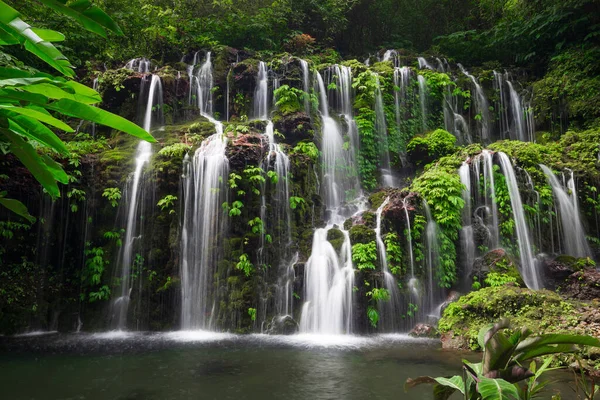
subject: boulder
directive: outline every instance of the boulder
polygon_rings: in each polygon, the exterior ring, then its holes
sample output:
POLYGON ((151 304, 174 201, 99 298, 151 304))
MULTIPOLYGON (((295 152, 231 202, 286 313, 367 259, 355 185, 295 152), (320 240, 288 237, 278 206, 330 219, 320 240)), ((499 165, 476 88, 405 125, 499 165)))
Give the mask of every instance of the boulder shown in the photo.
POLYGON ((495 272, 505 274, 516 278, 516 282, 521 286, 525 286, 518 269, 515 263, 513 262, 504 249, 499 248, 490 251, 483 256, 476 259, 473 265, 472 273, 468 276, 473 280, 476 280, 482 283, 484 282, 490 272, 495 272))
POLYGON ((267 333, 274 335, 291 335, 297 333, 299 329, 298 323, 289 315, 283 316, 277 316, 273 318, 268 328, 267 333))
POLYGON ((409 336, 413 337, 424 338, 439 338, 440 335, 436 328, 432 325, 423 323, 419 323, 409 332, 409 336))
POLYGON ((226 153, 231 170, 242 170, 247 165, 259 165, 263 157, 267 150, 265 141, 260 134, 238 134, 237 137, 230 135, 226 153))
POLYGON ((299 112, 295 113, 281 115, 274 119, 274 128, 285 135, 284 139, 280 139, 281 142, 294 146, 299 142, 305 140, 312 141, 314 136, 314 130, 311 124, 310 116, 303 112, 299 112))
POLYGON ((542 266, 544 278, 544 286, 550 290, 554 290, 559 287, 563 286, 566 282, 567 278, 575 272, 570 262, 564 262, 560 256, 553 259, 544 259, 541 264, 542 266))
POLYGON ((593 269, 589 269, 587 270, 579 271, 572 274, 568 277, 566 284, 562 287, 561 292, 562 295, 568 298, 582 300, 587 300, 600 299, 600 271, 593 269))

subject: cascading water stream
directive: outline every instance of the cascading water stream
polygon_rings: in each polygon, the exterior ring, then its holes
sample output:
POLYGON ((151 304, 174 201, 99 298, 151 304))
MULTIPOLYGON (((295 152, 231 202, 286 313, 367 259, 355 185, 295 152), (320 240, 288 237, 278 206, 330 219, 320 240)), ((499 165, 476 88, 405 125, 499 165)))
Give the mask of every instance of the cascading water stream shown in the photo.
POLYGON ((530 140, 526 132, 523 112, 524 112, 521 102, 520 96, 517 93, 510 81, 506 80, 506 83, 508 87, 510 96, 513 122, 510 130, 516 132, 516 138, 521 141, 526 141, 530 140))
POLYGON ((302 308, 300 332, 305 333, 332 334, 348 334, 352 332, 352 319, 354 276, 350 240, 348 232, 342 229, 343 241, 339 255, 327 239, 329 231, 336 225, 341 226, 347 215, 348 210, 341 207, 346 201, 346 192, 359 188, 358 180, 355 174, 349 173, 357 168, 344 153, 356 151, 352 148, 344 152, 342 135, 338 123, 329 116, 328 104, 325 87, 321 74, 317 72, 316 77, 319 91, 322 126, 322 141, 321 158, 323 183, 321 187, 327 213, 327 226, 316 230, 314 234, 311 255, 305 266, 304 293, 305 302, 302 308))
MULTIPOLYGON (((150 142, 140 141, 136 151, 136 166, 132 176, 127 198, 128 209, 123 247, 120 259, 120 296, 114 300, 112 307, 112 321, 116 328, 122 330, 127 328, 127 317, 132 287, 131 270, 134 257, 134 249, 140 247, 135 243, 142 240, 141 233, 138 223, 142 217, 140 210, 141 199, 144 193, 143 178, 143 168, 149 161, 152 154, 152 148, 150 142)), ((150 133, 153 123, 153 109, 158 105, 158 114, 162 113, 162 87, 160 77, 152 74, 148 94, 148 98, 143 121, 143 128, 150 133)))
POLYGON ((475 107, 477 114, 479 117, 481 141, 486 142, 490 140, 490 121, 489 106, 488 101, 483 90, 481 86, 475 77, 467 72, 465 68, 459 63, 458 66, 464 75, 468 77, 472 82, 475 89, 476 96, 474 98, 475 107))
POLYGON ((525 218, 523 206, 516 178, 512 164, 508 156, 502 152, 498 152, 499 161, 505 178, 508 191, 511 202, 515 227, 519 249, 521 273, 524 281, 528 288, 537 290, 541 288, 540 280, 531 246, 531 241, 526 219, 525 218))
POLYGON ((423 206, 426 216, 427 223, 425 233, 427 254, 426 259, 427 282, 428 286, 427 297, 427 303, 425 306, 425 310, 434 311, 436 295, 435 275, 440 267, 440 262, 439 258, 440 254, 439 231, 439 228, 432 216, 429 205, 425 199, 423 201, 423 206))
POLYGON ((568 185, 566 189, 572 194, 567 194, 567 192, 551 170, 546 165, 540 165, 554 193, 554 199, 558 209, 559 215, 560 213, 564 253, 576 257, 590 257, 591 253, 585 237, 585 233, 576 204, 576 192, 568 185))
POLYGON ((436 69, 423 57, 418 57, 417 59, 419 67, 419 69, 423 69, 426 68, 435 71, 436 69))
POLYGON ((387 126, 382 94, 378 76, 376 80, 377 86, 375 93, 375 112, 376 116, 375 125, 375 130, 379 139, 381 172, 381 177, 383 186, 388 187, 394 187, 394 178, 391 170, 388 140, 387 126))
POLYGON ((484 198, 485 210, 491 220, 487 226, 490 233, 490 248, 498 248, 500 239, 499 236, 499 225, 498 212, 496 200, 495 183, 493 165, 493 153, 488 150, 483 150, 476 160, 476 169, 477 187, 479 187, 480 177, 479 168, 480 162, 482 165, 484 182, 483 186, 484 192, 484 198))
POLYGON ((393 332, 398 331, 399 325, 398 318, 400 314, 401 299, 397 282, 388 267, 386 247, 381 234, 382 213, 384 209, 389 203, 389 196, 376 211, 376 229, 375 227, 377 249, 383 276, 383 284, 389 295, 389 299, 385 301, 379 301, 378 304, 381 318, 379 327, 381 331, 388 332, 393 332))
POLYGON ((308 94, 310 90, 309 85, 309 71, 308 62, 305 60, 301 59, 299 60, 302 71, 302 75, 303 91, 307 94, 304 98, 304 104, 305 112, 310 115, 310 103, 308 94))
POLYGON ((217 300, 215 290, 214 278, 219 254, 220 242, 225 222, 222 217, 221 205, 226 199, 227 190, 226 185, 229 169, 229 164, 226 155, 227 140, 221 123, 209 116, 205 115, 215 126, 216 133, 204 140, 194 155, 192 161, 187 155, 184 161, 183 187, 184 207, 181 238, 181 279, 182 297, 181 326, 182 330, 203 329, 215 329, 214 319, 217 300))
POLYGON ((207 115, 211 116, 213 112, 213 102, 212 97, 213 81, 213 77, 211 57, 211 52, 207 52, 205 61, 198 70, 195 76, 195 81, 196 87, 195 92, 198 110, 200 110, 201 115, 207 115))
POLYGON ((427 90, 427 83, 425 77, 422 75, 418 75, 419 95, 421 112, 422 128, 422 132, 426 132, 428 128, 428 119, 427 98, 428 95, 427 90))
POLYGON ((459 169, 460 180, 464 187, 462 193, 462 198, 465 204, 462 213, 462 228, 460 232, 460 239, 464 274, 464 279, 467 280, 472 269, 475 256, 475 243, 473 235, 471 196, 471 172, 470 165, 466 162, 464 162, 459 169))
POLYGON ((268 120, 268 73, 266 65, 263 61, 260 61, 258 67, 257 83, 256 88, 254 92, 254 118, 260 120, 268 120))

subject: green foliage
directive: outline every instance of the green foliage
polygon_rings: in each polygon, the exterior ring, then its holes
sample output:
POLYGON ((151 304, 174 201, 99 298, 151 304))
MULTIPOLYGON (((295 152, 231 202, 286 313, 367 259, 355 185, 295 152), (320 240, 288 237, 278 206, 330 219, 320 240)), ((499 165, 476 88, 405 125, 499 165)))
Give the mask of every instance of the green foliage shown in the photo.
MULTIPOLYGON (((89 291, 87 297, 90 303, 101 300, 108 300, 110 297, 110 288, 106 285, 101 285, 102 277, 106 267, 109 263, 109 261, 104 259, 104 250, 99 247, 90 248, 89 243, 87 243, 84 253, 86 257, 85 263, 85 267, 82 271, 81 279, 82 289, 89 291)), ((81 300, 85 300, 86 296, 85 291, 80 294, 81 300)))
POLYGON ((190 145, 183 143, 176 143, 164 147, 158 151, 158 155, 168 158, 181 158, 191 149, 190 145))
POLYGON ((395 233, 392 232, 385 235, 384 239, 384 243, 386 247, 387 259, 388 267, 391 273, 395 275, 400 276, 404 275, 404 271, 402 267, 402 249, 399 236, 395 233))
POLYGON ((251 321, 255 321, 256 319, 256 312, 257 312, 256 308, 248 308, 248 314, 250 317, 251 321))
MULTIPOLYGON (((22 20, 18 11, 0 1, 0 29, 2 33, 0 49, 4 50, 5 46, 22 46, 45 64, 63 76, 57 77, 40 72, 21 63, 15 58, 7 65, 0 67, 0 142, 5 150, 14 154, 53 198, 59 197, 60 193, 57 182, 68 184, 68 178, 61 165, 46 154, 40 155, 37 150, 46 149, 63 156, 69 156, 69 150, 61 140, 49 127, 68 133, 75 130, 57 117, 70 117, 87 120, 121 130, 148 141, 155 141, 151 135, 130 121, 93 106, 103 100, 94 90, 69 79, 75 75, 70 63, 52 42, 63 41, 65 37, 56 31, 34 29, 22 20)), ((78 21, 88 30, 106 38, 108 30, 122 35, 120 28, 101 10, 86 0, 81 1, 75 6, 48 0, 42 0, 43 4, 78 21)))
POLYGON ((368 297, 373 301, 376 302, 383 301, 381 302, 386 302, 390 300, 390 294, 388 290, 384 288, 373 288, 373 289, 367 292, 366 295, 368 297))
POLYGON ((250 261, 248 255, 244 253, 244 254, 240 255, 238 263, 236 263, 236 269, 244 272, 244 275, 247 277, 251 276, 251 275, 254 271, 254 266, 250 261))
POLYGON ((504 286, 507 284, 517 284, 517 278, 513 276, 506 274, 495 272, 490 272, 485 279, 486 285, 492 287, 504 286))
POLYGON ((418 165, 425 165, 441 157, 453 153, 456 142, 456 137, 450 133, 442 129, 437 129, 435 131, 418 136, 416 136, 408 143, 407 148, 408 155, 411 160, 418 165))
POLYGON ((105 188, 102 194, 102 197, 105 197, 110 203, 112 207, 117 207, 118 203, 121 198, 121 191, 119 188, 115 187, 110 187, 112 188, 105 188))
POLYGON ((292 151, 292 153, 303 154, 309 157, 313 162, 317 162, 320 156, 320 152, 316 146, 313 142, 299 142, 292 151))
POLYGON ((478 334, 479 345, 484 349, 482 363, 473 363, 463 360, 463 370, 466 377, 456 376, 449 379, 441 378, 422 377, 415 379, 408 379, 405 387, 412 387, 422 383, 435 383, 434 391, 439 395, 441 391, 439 385, 444 386, 444 398, 448 398, 454 391, 460 391, 467 399, 531 399, 533 394, 540 392, 544 385, 535 384, 542 373, 548 370, 550 362, 546 360, 536 372, 536 358, 557 354, 572 353, 578 351, 580 346, 589 346, 600 347, 600 341, 594 337, 579 335, 566 335, 551 334, 532 336, 532 331, 527 328, 516 329, 510 330, 510 322, 506 319, 502 319, 496 324, 483 327, 478 334), (526 386, 521 387, 520 382, 527 380, 526 386))
POLYGON ((251 228, 252 233, 255 234, 263 234, 264 232, 264 224, 261 218, 259 217, 255 217, 255 218, 249 221, 248 224, 251 228))
POLYGON ((114 240, 118 248, 122 245, 122 236, 125 231, 126 230, 122 229, 119 231, 108 231, 104 233, 103 237, 110 240, 114 240))
POLYGON ((377 310, 374 306, 369 305, 367 309, 367 316, 372 327, 376 329, 379 319, 379 314, 377 310))
POLYGON ((290 208, 294 210, 299 207, 304 208, 305 204, 306 206, 306 201, 301 197, 294 196, 290 196, 289 200, 290 206, 290 208))
MULTIPOLYGON (((441 229, 438 235, 441 247, 439 255, 442 269, 436 273, 441 287, 450 287, 456 279, 456 249, 454 244, 458 239, 458 233, 462 227, 461 214, 464 203, 461 196, 463 187, 457 172, 460 161, 452 156, 441 158, 436 164, 428 166, 423 174, 417 177, 413 182, 410 189, 426 199, 431 209, 433 218, 441 229)), ((414 238, 418 241, 418 226, 415 220, 414 238)), ((418 259, 417 250, 414 257, 418 259)))
POLYGON ((174 214, 175 212, 174 208, 173 207, 175 203, 178 199, 178 197, 173 195, 165 195, 163 198, 158 201, 157 206, 159 206, 163 211, 165 210, 169 210, 169 214, 174 214))
POLYGON ((361 243, 357 243, 352 246, 352 260, 360 271, 368 269, 374 270, 376 269, 377 255, 377 247, 376 242, 372 241, 365 244, 361 243))
POLYGON ((305 108, 303 104, 305 97, 309 95, 301 90, 287 85, 283 85, 276 89, 273 93, 275 97, 276 101, 275 105, 277 106, 279 110, 285 114, 288 113, 292 113, 301 111, 305 108))

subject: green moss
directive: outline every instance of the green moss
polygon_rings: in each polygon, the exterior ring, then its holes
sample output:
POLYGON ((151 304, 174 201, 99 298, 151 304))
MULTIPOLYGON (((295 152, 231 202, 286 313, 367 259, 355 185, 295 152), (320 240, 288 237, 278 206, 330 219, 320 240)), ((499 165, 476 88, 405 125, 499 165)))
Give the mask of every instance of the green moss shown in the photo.
POLYGON ((327 239, 331 244, 336 251, 338 252, 340 251, 344 241, 344 235, 342 231, 338 229, 335 228, 331 228, 327 233, 327 239))
POLYGON ((450 154, 454 151, 456 141, 456 137, 450 133, 442 129, 437 129, 435 131, 414 137, 407 145, 407 153, 410 160, 417 165, 424 165, 443 156, 450 154))
POLYGON ((361 243, 366 244, 376 239, 375 231, 371 229, 364 225, 356 225, 351 228, 349 232, 350 238, 352 244, 361 243))
POLYGON ((458 301, 450 304, 444 311, 438 325, 440 332, 461 336, 472 350, 478 350, 477 337, 478 331, 485 325, 496 322, 500 317, 508 317, 512 322, 513 326, 527 326, 536 333, 570 333, 571 329, 577 325, 581 317, 577 311, 577 303, 564 300, 557 294, 546 290, 533 291, 528 289, 508 286, 484 288, 461 297, 458 301))
POLYGON ((377 192, 370 195, 369 198, 369 203, 371 204, 371 208, 374 209, 378 209, 388 196, 388 193, 384 191, 380 191, 382 192, 377 192))

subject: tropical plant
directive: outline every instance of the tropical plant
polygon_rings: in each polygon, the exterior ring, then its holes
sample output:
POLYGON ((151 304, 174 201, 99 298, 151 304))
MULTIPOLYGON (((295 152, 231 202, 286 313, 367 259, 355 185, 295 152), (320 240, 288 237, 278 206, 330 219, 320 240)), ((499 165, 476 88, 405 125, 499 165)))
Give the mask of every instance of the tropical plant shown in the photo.
MULTIPOLYGON (((48 154, 69 157, 69 150, 63 142, 49 127, 65 132, 75 132, 70 126, 58 117, 92 121, 152 142, 156 141, 150 134, 130 121, 94 106, 103 100, 96 91, 72 80, 75 73, 69 61, 53 43, 60 42, 66 38, 60 33, 52 30, 34 28, 22 20, 19 12, 0 0, 0 54, 5 46, 19 45, 59 73, 60 77, 39 71, 18 61, 14 56, 8 57, 9 62, 0 67, 0 144, 4 151, 14 154, 53 199, 60 196, 58 182, 66 184, 70 181, 62 166, 48 154)), ((108 31, 122 36, 122 31, 107 14, 87 0, 82 0, 68 3, 63 0, 38 0, 62 15, 73 18, 86 29, 105 38, 108 31)), ((1 205, 26 218, 31 218, 24 207, 15 200, 10 201, 1 195, 1 205)))
POLYGON ((537 379, 544 372, 549 370, 550 361, 546 360, 538 369, 535 359, 549 355, 578 352, 581 346, 589 346, 600 347, 600 340, 590 336, 559 334, 548 334, 533 336, 531 330, 524 328, 511 330, 509 320, 504 318, 497 323, 483 327, 479 332, 478 340, 483 352, 482 363, 473 363, 463 360, 463 376, 458 375, 448 378, 441 377, 435 378, 424 376, 414 379, 407 379, 405 389, 424 383, 434 384, 434 399, 445 400, 458 390, 467 400, 486 399, 530 399, 543 388, 543 384, 537 383, 537 379))

